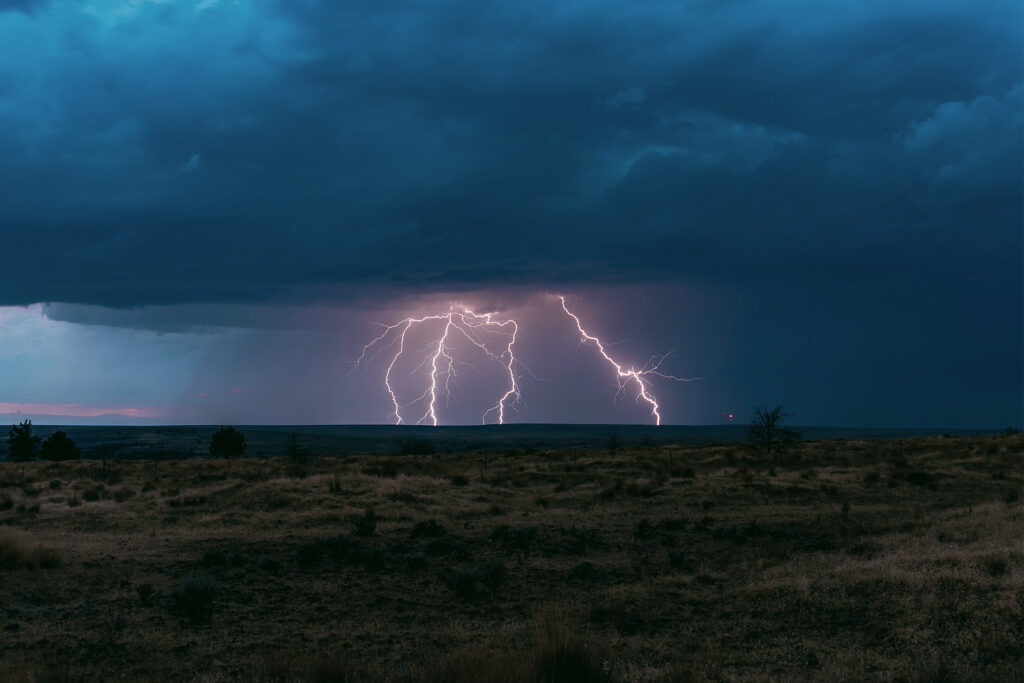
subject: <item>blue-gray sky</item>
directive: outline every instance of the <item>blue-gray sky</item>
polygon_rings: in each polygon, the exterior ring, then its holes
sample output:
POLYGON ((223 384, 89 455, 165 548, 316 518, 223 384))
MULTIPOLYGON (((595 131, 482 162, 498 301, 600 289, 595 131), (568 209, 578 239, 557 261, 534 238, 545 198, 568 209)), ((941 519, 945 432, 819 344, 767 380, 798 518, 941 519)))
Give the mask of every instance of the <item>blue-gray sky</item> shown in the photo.
MULTIPOLYGON (((753 404, 785 402, 803 424, 994 427, 1021 423, 1024 410, 1024 137, 1024 12, 1019 2, 917 1, 468 2, 172 0, 0 0, 0 308, 0 408, 92 416, 105 411, 186 422, 387 422, 388 402, 375 367, 347 374, 372 326, 454 298, 521 316, 523 352, 542 381, 524 381, 523 421, 643 421, 644 412, 603 399, 612 378, 564 330, 543 294, 562 291, 631 364, 672 348, 670 372, 703 380, 659 387, 671 423, 715 422, 727 411, 744 420, 753 404)), ((477 392, 491 392, 485 371, 478 383, 465 377, 445 420, 474 422, 477 392)))

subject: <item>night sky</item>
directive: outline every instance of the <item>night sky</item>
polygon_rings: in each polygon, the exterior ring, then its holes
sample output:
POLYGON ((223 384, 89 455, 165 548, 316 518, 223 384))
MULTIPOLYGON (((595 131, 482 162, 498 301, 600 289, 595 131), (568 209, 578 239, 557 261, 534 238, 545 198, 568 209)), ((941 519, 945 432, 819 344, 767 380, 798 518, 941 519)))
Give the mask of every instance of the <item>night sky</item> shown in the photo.
MULTIPOLYGON (((627 366, 642 366, 652 354, 672 351, 661 369, 699 382, 652 381, 666 424, 746 422, 754 405, 783 403, 801 425, 1000 428, 1024 423, 1024 11, 1020 2, 699 0, 595 2, 132 0, 0 0, 0 417, 54 423, 389 423, 381 357, 358 367, 352 363, 382 324, 463 304, 518 321, 523 401, 510 422, 649 422, 630 390, 615 400, 615 378, 591 346, 583 345, 552 294, 561 295, 627 366)), ((478 423, 485 404, 502 391, 500 367, 473 359, 478 369, 463 367, 442 410, 444 423, 478 423)), ((423 377, 402 374, 410 400, 423 377)))

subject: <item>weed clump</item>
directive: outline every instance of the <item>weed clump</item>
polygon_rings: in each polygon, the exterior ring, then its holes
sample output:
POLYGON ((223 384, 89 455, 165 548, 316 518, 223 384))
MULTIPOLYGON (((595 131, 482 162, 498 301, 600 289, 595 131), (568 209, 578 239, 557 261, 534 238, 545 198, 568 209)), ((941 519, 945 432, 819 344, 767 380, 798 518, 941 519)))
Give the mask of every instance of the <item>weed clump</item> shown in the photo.
POLYGON ((185 618, 192 624, 199 624, 208 622, 212 616, 213 610, 213 604, 218 589, 216 579, 208 573, 199 573, 184 578, 170 591, 171 611, 185 618))
POLYGON ((143 607, 147 607, 151 605, 155 596, 156 592, 152 584, 146 583, 142 583, 134 586, 136 592, 139 599, 139 604, 143 607))
POLYGON ((411 538, 415 539, 420 537, 431 538, 436 538, 444 535, 445 531, 444 527, 434 520, 426 520, 414 524, 411 533, 411 538))
POLYGON ((202 560, 203 565, 209 567, 222 567, 228 565, 228 558, 222 551, 212 550, 204 553, 202 560))
POLYGON ((43 548, 31 542, 25 536, 8 532, 0 535, 0 570, 33 569, 51 569, 60 566, 61 562, 59 555, 51 549, 43 548))
POLYGON ((358 536, 365 537, 373 535, 376 529, 378 518, 372 508, 368 508, 363 515, 356 520, 354 524, 354 533, 358 536))

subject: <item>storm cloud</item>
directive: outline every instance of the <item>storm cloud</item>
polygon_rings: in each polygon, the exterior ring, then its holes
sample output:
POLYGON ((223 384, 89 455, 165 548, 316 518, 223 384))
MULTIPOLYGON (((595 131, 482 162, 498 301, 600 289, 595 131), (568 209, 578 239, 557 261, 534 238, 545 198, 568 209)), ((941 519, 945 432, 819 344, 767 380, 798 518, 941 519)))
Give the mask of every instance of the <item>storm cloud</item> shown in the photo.
MULTIPOLYGON (((728 399, 743 402, 767 392, 777 374, 801 396, 815 383, 754 359, 766 343, 794 362, 805 355, 837 370, 836 382, 856 382, 870 356, 876 377, 935 386, 946 376, 952 392, 986 394, 967 419, 954 402, 943 408, 953 421, 1020 420, 1023 177, 1022 9, 1019 2, 580 2, 292 2, 111 0, 83 3, 54 1, 0 3, 0 307, 51 301, 54 319, 150 329, 186 329, 217 324, 262 326, 272 316, 221 311, 297 305, 360 307, 427 293, 630 287, 697 289, 733 307, 704 321, 736 334, 718 359, 750 385, 728 399)), ((871 383, 864 379, 834 412, 876 422, 893 407, 864 410, 871 383)), ((937 420, 936 407, 923 406, 900 420, 937 420)))

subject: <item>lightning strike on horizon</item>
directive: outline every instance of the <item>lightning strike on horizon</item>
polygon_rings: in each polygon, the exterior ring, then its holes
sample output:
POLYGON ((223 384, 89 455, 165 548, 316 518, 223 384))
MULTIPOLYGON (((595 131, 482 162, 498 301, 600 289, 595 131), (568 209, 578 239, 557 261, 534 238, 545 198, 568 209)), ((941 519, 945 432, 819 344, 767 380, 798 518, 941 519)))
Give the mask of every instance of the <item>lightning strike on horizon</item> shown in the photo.
MULTIPOLYGON (((499 424, 504 424, 506 406, 513 407, 521 398, 515 370, 520 363, 513 353, 519 326, 515 320, 495 321, 492 313, 479 314, 466 307, 457 312, 454 308, 447 313, 407 318, 391 325, 383 325, 384 331, 365 346, 355 363, 357 368, 368 356, 374 357, 387 348, 398 346, 385 371, 384 384, 391 400, 396 425, 403 424, 402 409, 427 400, 427 408, 414 424, 429 423, 436 427, 439 422, 437 403, 440 388, 439 377, 444 376, 443 390, 447 398, 451 395, 451 380, 456 374, 456 365, 470 365, 456 359, 451 348, 450 338, 453 331, 460 333, 462 337, 492 360, 502 365, 508 376, 508 389, 498 398, 497 402, 482 414, 481 420, 485 425, 488 417, 496 412, 499 424), (431 370, 429 384, 421 395, 405 406, 401 404, 391 381, 391 375, 399 359, 405 352, 406 334, 416 325, 425 324, 431 321, 445 322, 437 342, 428 346, 434 350, 428 357, 431 370), (483 329, 505 336, 508 340, 500 354, 493 353, 479 333, 483 329)), ((425 358, 412 372, 416 371, 428 362, 425 358)))
POLYGON ((574 322, 581 337, 581 344, 592 341, 601 355, 615 370, 617 374, 616 379, 618 386, 616 397, 622 394, 628 384, 632 381, 636 383, 638 391, 636 398, 637 404, 642 400, 651 405, 651 413, 655 420, 655 424, 660 426, 661 420, 659 405, 644 380, 645 376, 652 375, 680 382, 696 381, 700 378, 683 378, 663 373, 658 370, 662 362, 669 356, 671 352, 653 356, 638 370, 634 367, 624 370, 622 365, 614 360, 606 351, 604 345, 599 338, 589 334, 582 326, 580 319, 568 309, 564 295, 557 295, 563 310, 574 322))
MULTIPOLYGON (((494 320, 495 313, 477 313, 465 306, 459 310, 453 305, 448 312, 407 318, 393 324, 380 324, 384 331, 366 344, 355 364, 356 368, 390 349, 395 349, 384 372, 384 385, 393 406, 394 425, 402 425, 406 420, 402 413, 419 404, 426 403, 426 408, 412 424, 439 424, 438 402, 442 393, 448 401, 452 393, 452 380, 456 375, 458 366, 475 367, 470 363, 458 359, 451 339, 457 335, 483 353, 488 359, 501 365, 507 375, 507 387, 494 404, 481 414, 481 423, 486 424, 490 416, 496 416, 498 424, 505 424, 506 410, 522 401, 516 371, 520 367, 533 377, 529 369, 515 356, 513 348, 517 340, 519 325, 514 319, 494 320), (399 360, 406 352, 407 335, 414 327, 436 323, 443 326, 425 347, 413 353, 424 357, 408 374, 413 375, 429 365, 429 379, 422 393, 407 404, 402 404, 394 387, 392 377, 399 360), (492 350, 495 340, 481 336, 484 331, 503 336, 499 351, 492 350)), ((578 316, 568 309, 564 295, 555 295, 559 299, 562 309, 573 321, 580 336, 580 344, 593 343, 601 355, 615 370, 618 389, 616 398, 624 393, 631 383, 636 385, 636 402, 644 401, 649 406, 656 425, 661 425, 660 407, 649 385, 650 376, 681 382, 697 381, 701 378, 683 378, 661 372, 659 368, 672 352, 652 356, 641 368, 631 367, 627 369, 607 352, 604 342, 584 329, 578 316)))

